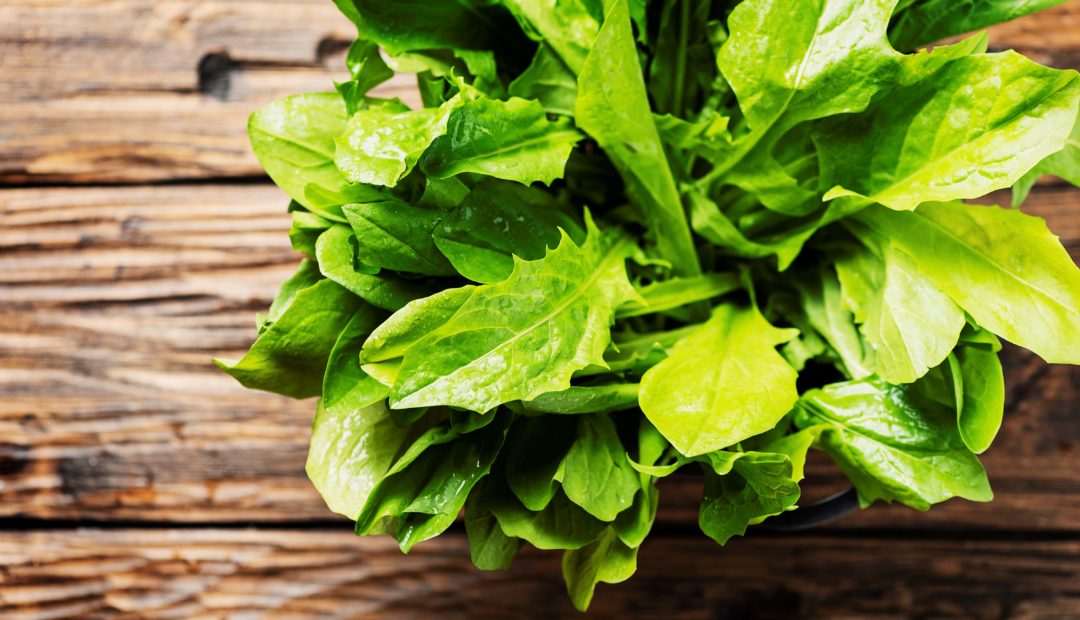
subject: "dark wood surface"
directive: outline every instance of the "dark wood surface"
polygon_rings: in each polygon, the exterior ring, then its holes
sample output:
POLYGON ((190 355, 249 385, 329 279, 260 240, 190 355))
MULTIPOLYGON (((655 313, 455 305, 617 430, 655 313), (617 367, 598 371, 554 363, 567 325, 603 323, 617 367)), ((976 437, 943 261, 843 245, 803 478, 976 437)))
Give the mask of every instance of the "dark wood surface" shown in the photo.
MULTIPOLYGON (((302 473, 313 404, 244 390, 211 366, 210 357, 239 354, 254 335, 254 317, 297 263, 288 246, 284 196, 262 178, 244 136, 246 114, 281 94, 324 89, 342 74, 342 53, 352 30, 328 0, 102 0, 75 2, 0 2, 0 618, 165 617, 552 617, 573 615, 562 592, 557 556, 527 552, 509 574, 481 573, 469 567, 463 535, 457 529, 403 557, 388 540, 353 538, 348 523, 328 512, 302 473)), ((992 504, 951 501, 926 513, 879 505, 821 529, 795 536, 756 532, 721 549, 695 531, 698 480, 680 476, 663 483, 661 521, 642 553, 639 573, 629 585, 601 587, 593 608, 596 617, 715 618, 871 617, 1080 618, 1080 372, 1006 349, 1008 404, 1004 428, 985 460, 997 497, 992 504)), ((1015 48, 1057 67, 1080 67, 1080 0, 992 30, 991 45, 1015 48)), ((1042 184, 1024 210, 1044 217, 1080 261, 1080 190, 1042 184)), ((819 459, 811 465, 805 496, 822 496, 844 484, 830 465, 819 459)), ((413 98, 409 83, 396 79, 383 92, 413 98)))

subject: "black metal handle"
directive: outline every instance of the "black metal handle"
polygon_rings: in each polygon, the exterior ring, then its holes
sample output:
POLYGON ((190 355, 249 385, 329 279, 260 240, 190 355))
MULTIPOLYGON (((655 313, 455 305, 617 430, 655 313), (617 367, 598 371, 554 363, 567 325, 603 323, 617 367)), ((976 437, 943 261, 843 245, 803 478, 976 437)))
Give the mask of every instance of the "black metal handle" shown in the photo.
POLYGON ((853 487, 831 496, 770 518, 763 522, 759 527, 782 531, 800 531, 820 526, 836 520, 851 513, 859 508, 859 499, 856 491, 853 487))

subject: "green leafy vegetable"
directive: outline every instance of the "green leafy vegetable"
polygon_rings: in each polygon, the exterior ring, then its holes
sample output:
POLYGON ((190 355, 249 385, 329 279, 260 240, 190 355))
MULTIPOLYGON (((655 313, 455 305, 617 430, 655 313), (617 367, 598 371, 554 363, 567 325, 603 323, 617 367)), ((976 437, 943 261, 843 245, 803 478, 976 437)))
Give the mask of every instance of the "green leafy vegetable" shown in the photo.
POLYGON ((1039 65, 1013 52, 986 53, 992 39, 985 32, 927 50, 914 49, 1056 4, 1058 0, 702 0, 334 0, 358 31, 336 92, 289 96, 252 114, 249 128, 255 156, 291 200, 290 245, 305 258, 258 322, 258 336, 245 357, 217 363, 244 385, 300 398, 319 396, 306 470, 331 509, 355 521, 358 535, 391 535, 405 552, 463 519, 473 563, 482 570, 506 570, 524 546, 560 551, 569 599, 584 611, 600 585, 628 580, 659 512, 662 477, 703 470, 700 530, 719 545, 798 507, 808 450, 824 451, 854 485, 863 505, 893 500, 921 510, 954 497, 987 502, 993 495, 979 458, 1003 425, 1005 390, 998 337, 1030 349, 1050 362, 1080 363, 1080 269, 1042 221, 1021 211, 963 203, 1009 186, 1019 207, 1041 174, 1080 184, 1080 76, 1039 65), (379 97, 378 87, 396 72, 415 72, 421 107, 379 97))

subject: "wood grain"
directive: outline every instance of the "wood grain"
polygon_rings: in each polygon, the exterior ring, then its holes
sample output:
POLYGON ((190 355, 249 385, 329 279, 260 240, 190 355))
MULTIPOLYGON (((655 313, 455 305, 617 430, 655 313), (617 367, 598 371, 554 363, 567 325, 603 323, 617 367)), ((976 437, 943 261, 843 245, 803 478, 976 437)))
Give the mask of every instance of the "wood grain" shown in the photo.
MULTIPOLYGON (((297 260, 288 247, 284 196, 270 185, 240 185, 0 190, 0 515, 56 519, 126 519, 204 523, 229 520, 266 522, 332 518, 305 478, 303 466, 313 404, 245 390, 210 365, 211 357, 240 355, 254 335, 254 313, 264 310, 279 283, 291 272, 297 260)), ((1015 348, 1007 355, 1010 405, 1005 428, 985 460, 999 497, 989 506, 955 501, 923 515, 903 508, 876 508, 843 521, 842 527, 1013 528, 1080 531, 1080 415, 1080 373, 1076 368, 1048 366, 1015 348)), ((1054 188, 1036 191, 1026 210, 1046 217, 1076 256, 1080 255, 1080 192, 1054 188)), ((700 491, 693 476, 665 484, 663 521, 692 524, 700 491)), ((830 465, 813 466, 806 496, 819 496, 842 483, 830 465)))
MULTIPOLYGON (((121 182, 263 176, 250 151, 245 133, 247 115, 262 105, 289 93, 330 90, 332 80, 343 78, 343 50, 355 32, 329 0, 109 0, 75 2, 26 0, 0 3, 0 179, 0 184, 121 182)), ((1080 0, 1070 0, 1065 5, 990 29, 993 48, 1015 48, 1044 63, 1061 68, 1080 68, 1080 0)), ((417 101, 408 77, 404 75, 381 89, 381 94, 417 101)))
MULTIPOLYGON (((578 618, 563 591, 557 553, 526 551, 508 572, 484 573, 471 568, 463 535, 451 533, 422 545, 405 558, 386 538, 357 539, 349 532, 266 530, 83 530, 75 532, 0 534, 0 616, 25 620, 79 616, 99 618, 416 618, 578 618)), ((1014 542, 970 539, 946 540, 893 537, 768 536, 735 540, 725 547, 657 534, 642 547, 638 573, 629 583, 599 586, 589 618, 724 619, 783 618, 1068 618, 1080 613, 1080 542, 1073 540, 1014 542)))
MULTIPOLYGON (((291 93, 332 90, 334 81, 345 78, 344 51, 356 31, 329 0, 111 0, 84 2, 33 1, 0 3, 0 177, 0 184, 55 182, 140 182, 177 179, 263 176, 245 138, 248 114, 266 103, 291 93)), ((381 88, 381 94, 416 100, 409 76, 401 76, 381 88)))

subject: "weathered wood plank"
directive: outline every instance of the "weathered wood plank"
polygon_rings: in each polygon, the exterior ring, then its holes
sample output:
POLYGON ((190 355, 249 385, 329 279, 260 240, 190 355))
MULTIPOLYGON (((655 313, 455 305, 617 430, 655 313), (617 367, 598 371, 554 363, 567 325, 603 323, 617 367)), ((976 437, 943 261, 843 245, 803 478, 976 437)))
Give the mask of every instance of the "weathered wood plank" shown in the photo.
MULTIPOLYGON (((332 80, 343 78, 343 48, 355 32, 329 0, 110 0, 90 2, 29 1, 0 3, 0 144, 0 184, 96 182, 142 182, 170 179, 195 179, 262 175, 245 137, 246 117, 260 105, 290 93, 330 89, 332 80)), ((1015 47, 1044 63, 1065 68, 1080 67, 1080 0, 1071 0, 1063 6, 992 29, 991 44, 997 48, 1015 47)), ((417 100, 407 77, 402 75, 381 92, 417 100)))
MULTIPOLYGON (((419 546, 406 558, 385 538, 358 539, 347 532, 268 530, 195 530, 101 530, 0 534, 0 616, 28 620, 79 616, 101 618, 189 618, 193 617, 328 618, 581 618, 570 606, 561 583, 558 553, 525 551, 509 572, 484 573, 471 568, 463 535, 453 533, 419 546)), ((735 540, 724 548, 686 538, 658 535, 643 546, 637 573, 628 584, 600 585, 588 617, 677 619, 780 618, 1065 618, 1080 615, 1080 541, 1025 542, 861 537, 775 536, 735 540)))
MULTIPOLYGON (((329 0, 118 0, 73 3, 37 0, 28 2, 0 3, 0 144, 0 183, 113 181, 136 182, 184 178, 206 178, 262 175, 246 139, 246 116, 262 105, 290 93, 333 89, 332 81, 344 79, 344 50, 356 31, 329 0)), ((383 94, 416 100, 409 76, 402 76, 381 88, 383 94)))
MULTIPOLYGON (((254 335, 253 313, 264 310, 279 283, 297 262, 288 247, 284 196, 272 186, 250 185, 0 190, 0 515, 200 522, 224 520, 284 521, 331 517, 304 477, 303 465, 313 404, 247 391, 211 366, 210 357, 240 354, 254 335)), ((876 508, 843 521, 843 527, 933 527, 1080 530, 1080 415, 1080 373, 1076 368, 1046 366, 1030 355, 1013 350, 1007 357, 1010 404, 1005 429, 985 459, 999 497, 992 505, 953 502, 922 515, 902 508, 876 508)), ((1080 257, 1080 191, 1044 188, 1033 195, 1027 211, 1044 216, 1080 257)), ((663 520, 692 524, 699 491, 693 477, 665 484, 663 520)), ((840 482, 829 466, 813 467, 806 495, 820 495, 840 482)))

